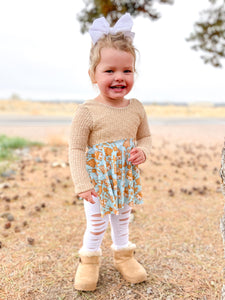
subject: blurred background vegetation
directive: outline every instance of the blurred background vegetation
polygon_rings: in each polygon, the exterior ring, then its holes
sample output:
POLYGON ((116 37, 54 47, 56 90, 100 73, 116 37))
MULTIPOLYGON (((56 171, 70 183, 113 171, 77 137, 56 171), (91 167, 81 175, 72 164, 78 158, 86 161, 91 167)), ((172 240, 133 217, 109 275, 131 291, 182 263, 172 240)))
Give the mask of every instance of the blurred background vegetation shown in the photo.
MULTIPOLYGON (((204 63, 210 64, 214 67, 222 67, 222 63, 221 60, 225 58, 225 4, 224 0, 209 0, 209 7, 201 12, 199 20, 195 22, 193 31, 186 40, 193 43, 191 47, 192 49, 197 51, 199 50, 203 53, 200 57, 203 59, 204 63)), ((114 25, 117 20, 126 12, 130 13, 133 17, 142 16, 147 17, 151 20, 158 20, 161 16, 159 12, 154 8, 154 4, 158 3, 163 4, 173 4, 174 0, 124 0, 120 1, 116 0, 84 0, 85 7, 83 9, 77 16, 81 26, 81 32, 84 33, 88 30, 94 19, 103 16, 107 19, 110 24, 114 25)))

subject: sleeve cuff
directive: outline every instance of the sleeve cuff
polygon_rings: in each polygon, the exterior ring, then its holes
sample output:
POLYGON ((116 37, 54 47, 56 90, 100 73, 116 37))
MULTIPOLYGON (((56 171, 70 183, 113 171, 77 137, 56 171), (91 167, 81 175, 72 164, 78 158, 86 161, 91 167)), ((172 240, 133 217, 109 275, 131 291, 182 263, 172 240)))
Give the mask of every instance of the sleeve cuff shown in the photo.
POLYGON ((83 184, 75 185, 75 196, 78 196, 78 194, 92 189, 94 188, 94 185, 91 183, 87 184, 83 184))

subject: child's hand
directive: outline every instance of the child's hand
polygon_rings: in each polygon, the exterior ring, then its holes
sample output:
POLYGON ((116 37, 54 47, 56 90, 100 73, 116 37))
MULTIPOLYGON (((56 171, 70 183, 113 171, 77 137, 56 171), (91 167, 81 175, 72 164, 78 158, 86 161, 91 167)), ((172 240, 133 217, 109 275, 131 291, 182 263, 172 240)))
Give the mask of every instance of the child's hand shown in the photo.
POLYGON ((129 157, 128 161, 131 161, 132 164, 137 165, 145 162, 146 158, 146 157, 143 151, 139 148, 135 148, 137 147, 133 148, 130 152, 130 159, 129 157))
POLYGON ((86 191, 78 194, 78 196, 93 204, 95 203, 92 197, 92 195, 96 197, 98 197, 98 194, 94 191, 96 190, 92 189, 87 191, 86 191))

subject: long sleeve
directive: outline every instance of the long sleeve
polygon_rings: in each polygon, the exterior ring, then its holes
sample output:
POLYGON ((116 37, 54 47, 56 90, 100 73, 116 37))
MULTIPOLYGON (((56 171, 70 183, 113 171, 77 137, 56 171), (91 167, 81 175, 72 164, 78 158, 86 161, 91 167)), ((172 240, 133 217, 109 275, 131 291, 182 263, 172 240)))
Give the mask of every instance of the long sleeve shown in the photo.
POLYGON ((90 133, 92 129, 92 119, 89 110, 85 107, 81 105, 77 109, 71 125, 71 128, 69 142, 69 157, 70 169, 75 188, 75 193, 76 195, 80 193, 91 189, 94 187, 91 181, 88 173, 86 169, 86 149, 88 142, 88 138, 90 133))
POLYGON ((137 138, 137 148, 139 148, 143 150, 147 160, 150 153, 152 144, 152 142, 151 135, 149 127, 147 115, 143 106, 143 113, 144 115, 142 120, 138 128, 137 135, 136 140, 137 138))

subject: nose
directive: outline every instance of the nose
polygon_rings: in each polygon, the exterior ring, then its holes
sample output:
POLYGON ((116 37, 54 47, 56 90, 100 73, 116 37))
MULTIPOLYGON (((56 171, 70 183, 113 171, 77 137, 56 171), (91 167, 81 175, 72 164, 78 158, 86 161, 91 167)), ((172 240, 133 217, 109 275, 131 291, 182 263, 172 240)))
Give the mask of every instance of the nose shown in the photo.
POLYGON ((115 75, 115 80, 118 81, 119 81, 119 82, 124 80, 124 76, 123 72, 116 72, 115 75))

